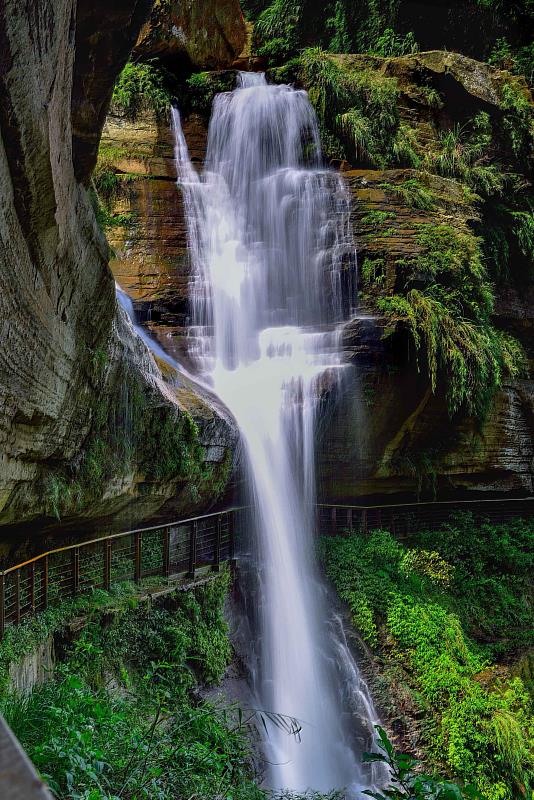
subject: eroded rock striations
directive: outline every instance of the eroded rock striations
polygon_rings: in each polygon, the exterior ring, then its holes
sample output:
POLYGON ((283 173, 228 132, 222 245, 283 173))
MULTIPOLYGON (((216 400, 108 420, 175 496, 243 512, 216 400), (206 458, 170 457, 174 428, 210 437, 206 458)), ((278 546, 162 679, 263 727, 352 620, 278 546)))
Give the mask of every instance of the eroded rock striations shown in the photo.
POLYGON ((6 0, 0 10, 0 524, 13 524, 46 515, 137 519, 160 508, 170 497, 177 498, 173 512, 208 503, 225 484, 234 440, 233 427, 188 390, 164 383, 158 367, 116 304, 113 278, 108 266, 108 247, 98 227, 85 184, 93 166, 115 76, 123 66, 150 9, 147 0, 119 0, 111 6, 87 0, 38 0, 28 5, 6 0))

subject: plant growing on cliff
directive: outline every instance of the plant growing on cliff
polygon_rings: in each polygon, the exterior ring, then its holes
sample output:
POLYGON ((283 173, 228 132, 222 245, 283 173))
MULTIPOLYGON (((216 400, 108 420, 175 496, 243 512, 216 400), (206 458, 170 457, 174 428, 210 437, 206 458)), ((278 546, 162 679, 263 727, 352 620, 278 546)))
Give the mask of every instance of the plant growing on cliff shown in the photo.
POLYGON ((394 57, 417 53, 420 49, 415 39, 413 32, 408 32, 404 37, 397 33, 391 28, 386 28, 377 38, 369 50, 372 53, 384 57, 394 57))
POLYGON ((300 77, 308 91, 310 99, 323 125, 333 134, 341 138, 350 156, 371 163, 384 164, 399 131, 399 120, 396 102, 398 91, 395 79, 385 77, 372 70, 352 69, 336 61, 327 53, 318 48, 311 48, 303 51, 299 60, 300 77))
POLYGON ((388 193, 401 198, 403 202, 412 207, 422 210, 433 210, 435 207, 435 200, 431 190, 424 186, 417 178, 411 178, 397 184, 393 184, 385 182, 380 184, 380 188, 388 193))
POLYGON ((492 125, 488 113, 482 111, 463 126, 458 125, 440 132, 437 150, 430 150, 425 159, 424 166, 430 171, 443 176, 457 179, 465 183, 477 193, 487 196, 501 192, 504 184, 504 177, 502 169, 490 160, 493 135, 492 125))
POLYGON ((404 260, 401 265, 406 275, 407 295, 386 296, 377 300, 378 308, 389 317, 393 325, 387 333, 394 333, 396 323, 401 322, 407 326, 417 350, 423 355, 433 392, 442 382, 445 388, 450 413, 454 414, 462 407, 478 417, 483 416, 495 391, 507 374, 513 377, 526 373, 527 361, 518 340, 492 326, 490 317, 493 307, 493 292, 486 275, 480 252, 480 243, 471 233, 459 231, 447 225, 422 224, 416 239, 421 249, 414 258, 404 260))
POLYGON ((232 73, 220 75, 207 72, 194 73, 188 77, 185 83, 185 90, 181 93, 180 106, 200 113, 209 117, 215 96, 220 93, 233 90, 235 87, 235 77, 232 73))
POLYGON ((130 61, 126 65, 116 81, 113 91, 111 106, 112 112, 125 116, 129 119, 134 120, 144 108, 151 110, 159 117, 165 117, 168 112, 171 98, 167 85, 167 77, 162 67, 151 63, 134 62, 130 61))

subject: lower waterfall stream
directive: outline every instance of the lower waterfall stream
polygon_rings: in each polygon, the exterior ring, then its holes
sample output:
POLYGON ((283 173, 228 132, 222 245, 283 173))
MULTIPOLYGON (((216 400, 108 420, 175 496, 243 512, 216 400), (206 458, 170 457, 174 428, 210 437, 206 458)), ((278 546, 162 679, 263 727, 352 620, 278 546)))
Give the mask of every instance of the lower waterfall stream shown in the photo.
POLYGON ((251 667, 254 694, 259 709, 295 718, 303 728, 299 740, 274 726, 265 741, 269 786, 276 789, 329 791, 345 787, 352 798, 373 781, 373 773, 360 767, 362 749, 370 747, 376 714, 345 640, 340 622, 333 616, 315 558, 315 425, 321 396, 343 379, 339 327, 350 310, 344 298, 352 296, 352 279, 355 269, 355 247, 350 226, 350 199, 339 174, 323 168, 317 122, 306 93, 287 86, 268 85, 263 74, 240 73, 238 88, 214 98, 204 173, 199 176, 190 161, 177 110, 172 111, 178 181, 184 196, 192 271, 190 296, 193 311, 189 350, 200 380, 209 385, 234 415, 242 435, 253 510, 251 522, 253 573, 256 578, 251 667))

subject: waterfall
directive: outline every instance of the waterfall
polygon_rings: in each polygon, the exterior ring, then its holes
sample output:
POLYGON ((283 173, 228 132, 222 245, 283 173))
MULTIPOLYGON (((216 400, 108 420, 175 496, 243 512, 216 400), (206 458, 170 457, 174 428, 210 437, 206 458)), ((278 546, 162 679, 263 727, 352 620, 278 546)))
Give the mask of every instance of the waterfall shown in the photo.
POLYGON ((238 89, 215 97, 209 131, 205 169, 199 177, 190 161, 177 110, 172 111, 178 181, 183 193, 190 248, 192 321, 189 349, 201 379, 210 384, 237 420, 245 447, 253 510, 254 564, 256 577, 254 689, 260 709, 294 717, 302 724, 301 742, 273 726, 266 744, 270 787, 322 791, 348 787, 350 796, 358 796, 363 779, 360 761, 362 742, 369 745, 375 714, 366 689, 327 602, 327 591, 319 575, 314 549, 315 533, 315 422, 321 395, 337 386, 343 375, 338 328, 348 310, 341 297, 348 295, 355 266, 355 247, 351 232, 349 197, 340 175, 323 168, 317 122, 306 93, 287 86, 268 85, 263 75, 241 73, 238 89))
POLYGON ((137 322, 132 300, 116 281, 115 288, 117 301, 129 318, 136 333, 142 340, 149 350, 167 364, 178 373, 184 371, 183 367, 162 348, 153 337, 149 335, 143 327, 137 322))

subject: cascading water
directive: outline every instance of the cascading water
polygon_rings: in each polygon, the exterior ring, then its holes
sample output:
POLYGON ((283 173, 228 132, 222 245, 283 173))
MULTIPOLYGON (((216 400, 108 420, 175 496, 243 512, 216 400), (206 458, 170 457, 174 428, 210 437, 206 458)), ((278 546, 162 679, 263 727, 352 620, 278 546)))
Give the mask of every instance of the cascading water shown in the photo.
POLYGON ((349 786, 356 797, 362 778, 353 738, 369 736, 375 714, 350 653, 329 613, 314 554, 315 503, 314 426, 321 393, 334 386, 342 374, 337 327, 343 318, 342 285, 348 286, 356 258, 349 220, 350 202, 341 177, 322 168, 317 122, 305 92, 285 86, 269 86, 263 75, 242 73, 238 89, 215 98, 209 132, 205 171, 200 178, 190 162, 177 111, 173 112, 178 178, 184 196, 192 264, 191 296, 193 311, 191 353, 203 381, 208 382, 235 416, 245 445, 253 501, 257 592, 254 690, 262 709, 291 716, 302 722, 301 743, 274 727, 267 743, 272 788, 329 790, 349 786))

